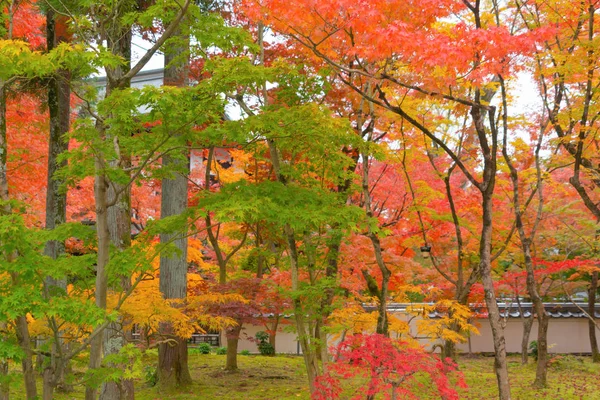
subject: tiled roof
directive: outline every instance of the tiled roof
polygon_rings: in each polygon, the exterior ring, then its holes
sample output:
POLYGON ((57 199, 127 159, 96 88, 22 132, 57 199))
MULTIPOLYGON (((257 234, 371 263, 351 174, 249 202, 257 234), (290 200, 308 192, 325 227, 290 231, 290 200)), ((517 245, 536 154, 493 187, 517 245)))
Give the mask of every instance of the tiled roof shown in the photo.
MULTIPOLYGON (((588 307, 587 303, 544 303, 546 311, 551 318, 587 318, 586 314, 588 307)), ((526 318, 530 317, 533 311, 533 307, 532 303, 521 303, 520 307, 516 302, 514 303, 499 303, 500 313, 503 318, 520 318, 522 312, 522 316, 526 318)), ((387 308, 388 312, 406 312, 407 308, 417 309, 421 306, 431 306, 433 303, 388 303, 387 308)), ((487 318, 487 308, 482 304, 471 304, 470 307, 476 313, 479 318, 487 318)), ((429 318, 437 318, 443 315, 443 311, 435 311, 429 313, 429 318)), ((377 307, 371 304, 364 304, 363 307, 368 311, 375 311, 377 307)), ((597 304, 594 313, 595 318, 600 319, 600 304, 597 304)))

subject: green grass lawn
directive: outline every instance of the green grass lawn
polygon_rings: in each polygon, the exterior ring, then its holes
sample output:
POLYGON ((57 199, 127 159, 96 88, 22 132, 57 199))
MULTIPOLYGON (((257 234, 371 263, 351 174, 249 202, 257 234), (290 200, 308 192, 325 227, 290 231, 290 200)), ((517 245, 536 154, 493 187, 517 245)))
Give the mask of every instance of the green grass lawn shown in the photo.
MULTIPOLYGON (((165 394, 141 380, 136 383, 136 399, 143 400, 167 399, 171 400, 198 399, 248 400, 259 399, 277 400, 282 399, 309 399, 303 361, 302 357, 290 356, 269 357, 240 355, 238 361, 240 369, 237 373, 228 373, 223 370, 225 359, 224 355, 209 355, 191 354, 190 359, 190 371, 194 380, 194 384, 180 393, 165 394)), ((518 356, 510 356, 509 363, 513 399, 549 399, 553 400, 568 399, 600 400, 600 365, 593 365, 587 357, 560 356, 553 361, 549 371, 549 383, 547 388, 535 391, 530 387, 535 373, 535 366, 531 360, 529 365, 521 366, 518 356)), ((459 363, 460 370, 464 373, 469 389, 461 391, 461 399, 483 400, 497 398, 496 382, 493 370, 493 357, 476 356, 470 358, 464 357, 459 363)), ((68 394, 57 394, 55 398, 61 400, 84 398, 82 386, 75 386, 75 391, 68 394)), ((14 399, 25 398, 20 380, 15 383, 12 394, 14 399)), ((155 358, 149 358, 148 365, 152 364, 155 358)), ((424 395, 418 399, 432 398, 424 395)))
MULTIPOLYGON (((521 365, 519 356, 510 356, 509 361, 509 376, 511 385, 512 397, 519 400, 538 399, 558 400, 565 399, 574 399, 591 400, 600 399, 600 364, 592 364, 589 357, 558 356, 553 359, 549 368, 548 379, 548 384, 546 388, 536 391, 531 388, 535 373, 536 365, 532 359, 528 365, 521 365)), ((460 369, 464 373, 469 390, 460 397, 474 400, 497 399, 496 379, 493 369, 493 357, 477 357, 475 358, 463 358, 459 363, 460 369)))

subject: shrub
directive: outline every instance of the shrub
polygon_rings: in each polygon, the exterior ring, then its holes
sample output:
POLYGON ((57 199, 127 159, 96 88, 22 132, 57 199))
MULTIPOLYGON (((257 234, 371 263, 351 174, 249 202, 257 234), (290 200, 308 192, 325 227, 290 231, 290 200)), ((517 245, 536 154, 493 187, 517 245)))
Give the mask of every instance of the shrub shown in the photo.
POLYGON ((208 343, 202 343, 198 345, 197 350, 199 354, 210 354, 211 350, 211 345, 208 343))
POLYGON ((454 372, 453 382, 447 378, 454 366, 443 364, 438 358, 421 348, 414 347, 403 341, 391 339, 379 334, 370 335, 353 335, 338 345, 337 352, 339 356, 336 361, 329 364, 327 373, 319 376, 316 381, 316 388, 313 400, 333 400, 341 398, 342 390, 341 378, 351 380, 355 377, 368 380, 356 391, 356 398, 374 398, 379 395, 386 398, 433 398, 439 398, 457 400, 458 394, 454 387, 466 387, 463 377, 460 373, 454 372))
POLYGON ((240 353, 240 355, 244 355, 246 356, 250 355, 250 351, 248 350, 242 350, 240 353))
POLYGON ((219 355, 223 355, 227 354, 227 348, 225 347, 219 347, 215 349, 215 354, 219 355))
POLYGON ((266 356, 271 356, 275 354, 275 348, 267 341, 269 338, 269 334, 263 331, 260 331, 256 333, 255 337, 258 342, 257 346, 259 351, 261 355, 266 356))
POLYGON ((258 344, 258 348, 261 355, 266 356, 272 356, 275 354, 275 350, 273 346, 270 343, 266 342, 262 342, 258 344))
POLYGON ((538 342, 534 340, 535 341, 530 342, 529 346, 528 347, 530 351, 531 356, 537 361, 538 359, 538 342))
POLYGON ((269 338, 269 334, 263 331, 260 331, 256 333, 255 337, 259 342, 266 342, 269 338))

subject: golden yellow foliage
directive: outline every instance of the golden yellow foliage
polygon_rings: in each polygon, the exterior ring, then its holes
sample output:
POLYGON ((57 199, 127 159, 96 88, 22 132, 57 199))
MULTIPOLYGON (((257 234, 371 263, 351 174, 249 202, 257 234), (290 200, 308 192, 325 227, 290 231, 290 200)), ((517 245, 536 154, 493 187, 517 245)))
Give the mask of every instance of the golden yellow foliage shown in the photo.
MULTIPOLYGON (((213 293, 203 293, 204 281, 199 275, 189 273, 188 278, 188 292, 199 293, 189 296, 185 299, 164 299, 159 289, 159 280, 155 278, 143 280, 138 284, 132 293, 121 306, 120 312, 124 317, 124 321, 129 325, 135 324, 143 327, 149 333, 157 332, 160 323, 171 323, 175 334, 180 337, 189 338, 194 332, 203 332, 205 327, 212 330, 218 330, 236 324, 231 318, 215 316, 207 313, 208 307, 212 304, 221 303, 229 301, 245 301, 241 296, 236 295, 213 293)), ((118 293, 111 293, 108 300, 109 308, 114 308, 118 300, 118 293)))
POLYGON ((472 334, 480 334, 475 326, 468 321, 473 314, 469 307, 460 304, 454 300, 445 299, 439 301, 432 305, 419 306, 411 309, 407 309, 410 313, 418 315, 420 317, 417 321, 417 328, 420 335, 429 337, 431 341, 437 341, 442 340, 457 343, 462 343, 466 342, 468 336, 472 334), (442 317, 431 318, 429 314, 435 312, 442 317))
POLYGON ((366 312, 362 306, 354 303, 355 304, 349 304, 344 307, 334 310, 330 316, 328 322, 332 329, 332 332, 340 332, 345 331, 352 334, 374 332, 377 324, 377 312, 366 312))

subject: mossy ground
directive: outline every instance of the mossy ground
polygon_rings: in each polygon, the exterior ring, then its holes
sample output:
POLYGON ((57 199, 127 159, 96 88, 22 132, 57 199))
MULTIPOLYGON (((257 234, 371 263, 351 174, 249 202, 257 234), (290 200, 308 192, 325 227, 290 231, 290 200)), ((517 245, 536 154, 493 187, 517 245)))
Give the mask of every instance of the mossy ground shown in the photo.
MULTIPOLYGON (((531 358, 528 365, 521 365, 519 356, 510 356, 509 361, 509 375, 513 399, 524 400, 534 399, 539 400, 543 399, 554 400, 569 399, 600 400, 600 364, 593 364, 590 357, 562 356, 555 356, 551 359, 548 374, 548 382, 547 387, 536 391, 531 386, 535 376, 536 365, 531 358)), ((490 399, 497 399, 496 379, 493 369, 493 357, 479 357, 465 358, 459 361, 460 370, 464 373, 469 390, 461 395, 461 399, 479 400, 490 399)))
MULTIPOLYGON (((269 357, 239 355, 238 362, 240 370, 235 373, 224 372, 225 356, 212 354, 208 355, 192 354, 190 358, 190 371, 194 380, 194 384, 178 393, 162 393, 142 380, 136 381, 136 399, 143 400, 171 399, 176 400, 201 399, 240 400, 267 399, 271 400, 290 399, 309 399, 303 360, 300 356, 283 356, 269 357)), ((548 377, 548 386, 538 391, 532 389, 531 384, 535 375, 535 365, 531 359, 529 365, 521 366, 519 357, 512 355, 509 359, 509 368, 513 399, 556 400, 567 399, 600 400, 600 364, 592 364, 589 357, 559 356, 552 360, 548 377)), ((464 374, 469 390, 461 390, 460 399, 480 400, 497 398, 496 380, 493 370, 493 358, 480 356, 470 357, 465 356, 459 362, 460 371, 464 374)), ((67 394, 57 393, 56 400, 83 399, 83 387, 75 385, 75 392, 67 394)), ((12 388, 12 399, 24 398, 21 381, 17 378, 12 388)), ((155 357, 150 357, 147 361, 150 369, 155 357)), ((418 399, 427 399, 432 397, 417 394, 418 399)))

